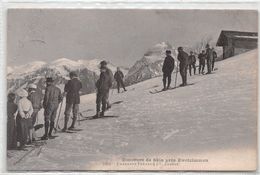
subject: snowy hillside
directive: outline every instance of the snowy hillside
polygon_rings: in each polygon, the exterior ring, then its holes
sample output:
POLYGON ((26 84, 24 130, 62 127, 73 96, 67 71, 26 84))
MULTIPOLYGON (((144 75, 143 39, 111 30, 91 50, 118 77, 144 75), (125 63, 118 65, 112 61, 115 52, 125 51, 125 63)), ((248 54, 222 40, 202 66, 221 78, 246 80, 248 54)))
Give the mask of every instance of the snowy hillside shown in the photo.
MULTIPOLYGON (((192 85, 154 94, 148 92, 162 88, 162 77, 153 78, 128 87, 128 92, 118 94, 112 90, 110 94, 111 109, 106 113, 106 117, 94 120, 87 118, 95 114, 95 94, 89 94, 81 97, 80 110, 84 116, 79 119, 76 127, 84 130, 72 134, 64 133, 57 133, 58 137, 53 140, 48 140, 47 144, 32 151, 21 162, 15 163, 26 153, 17 151, 8 151, 7 165, 9 170, 111 170, 145 170, 193 170, 214 170, 239 170, 242 166, 244 170, 255 170, 256 165, 257 131, 257 54, 258 50, 254 50, 216 63, 218 70, 209 75, 196 75, 188 78, 188 82, 192 85), (133 158, 190 159, 198 159, 209 160, 204 163, 185 161, 177 163, 179 164, 161 162, 155 165, 141 165, 135 166, 121 164, 123 159, 133 158)), ((64 117, 62 114, 60 123, 62 127, 64 117)), ((42 110, 39 119, 43 123, 42 110)), ((43 129, 38 133, 40 137, 43 133, 43 129)), ((180 84, 180 75, 176 84, 180 84)))
POLYGON ((126 76, 126 84, 132 84, 146 80, 155 77, 162 75, 162 67, 165 56, 165 51, 167 50, 171 50, 173 58, 176 59, 177 53, 176 49, 172 47, 169 43, 162 42, 162 43, 157 44, 151 48, 144 54, 143 58, 139 60, 130 68, 128 73, 126 76))

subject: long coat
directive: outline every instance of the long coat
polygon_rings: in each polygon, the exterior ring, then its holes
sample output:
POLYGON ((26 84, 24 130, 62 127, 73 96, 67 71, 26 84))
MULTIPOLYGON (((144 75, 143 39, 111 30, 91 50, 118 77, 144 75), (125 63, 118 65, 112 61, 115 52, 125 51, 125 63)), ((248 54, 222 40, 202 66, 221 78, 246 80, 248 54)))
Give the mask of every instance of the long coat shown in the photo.
POLYGON ((80 97, 79 92, 82 87, 82 84, 80 80, 77 79, 79 78, 74 78, 70 80, 69 80, 65 86, 64 91, 67 92, 66 99, 66 103, 71 104, 79 104, 80 102, 80 97))
POLYGON ((119 81, 123 80, 124 76, 123 72, 121 71, 116 71, 114 75, 114 79, 117 81, 119 81))
POLYGON ((181 68, 182 67, 186 67, 189 63, 189 57, 187 53, 183 51, 181 51, 180 53, 179 51, 178 57, 177 57, 180 63, 181 68))
POLYGON ((163 73, 171 73, 174 69, 175 64, 174 60, 171 56, 167 56, 164 61, 162 69, 163 73))
POLYGON ((58 104, 62 101, 62 97, 61 90, 57 87, 53 85, 49 85, 51 86, 47 86, 45 92, 44 100, 43 101, 43 106, 45 110, 47 108, 50 107, 50 105, 58 106, 58 104))
POLYGON ((107 68, 106 67, 106 71, 105 72, 101 72, 100 77, 96 84, 97 90, 98 88, 98 93, 103 93, 101 92, 105 93, 108 92, 111 87, 112 87, 113 79, 113 74, 111 70, 107 68))

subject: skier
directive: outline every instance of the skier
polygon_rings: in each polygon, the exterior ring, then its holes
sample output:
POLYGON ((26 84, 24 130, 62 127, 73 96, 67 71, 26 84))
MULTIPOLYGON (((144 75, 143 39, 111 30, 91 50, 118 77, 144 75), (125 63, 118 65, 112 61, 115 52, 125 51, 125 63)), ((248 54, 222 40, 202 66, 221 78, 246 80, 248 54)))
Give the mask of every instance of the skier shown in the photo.
POLYGON ((117 67, 117 70, 114 75, 114 79, 116 80, 117 84, 118 93, 120 93, 120 85, 123 87, 124 91, 127 91, 125 88, 124 82, 123 81, 124 75, 122 71, 121 71, 119 67, 117 67))
POLYGON ((199 75, 200 73, 204 74, 205 62, 206 57, 205 50, 202 50, 202 54, 201 52, 198 56, 199 62, 199 75))
POLYGON ((180 63, 179 66, 180 73, 182 78, 182 84, 179 86, 186 86, 187 84, 187 70, 189 57, 187 53, 185 51, 184 52, 182 47, 178 47, 178 57, 177 57, 180 63))
POLYGON ((104 112, 106 111, 107 107, 108 99, 109 95, 109 91, 112 86, 113 79, 113 75, 111 70, 108 68, 107 67, 107 62, 105 61, 101 61, 100 66, 100 70, 101 72, 100 77, 96 83, 97 90, 96 105, 96 112, 97 112, 95 117, 93 118, 98 118, 102 116, 104 116, 104 112), (101 102, 102 104, 102 111, 100 114, 101 102))
POLYGON ((212 70, 212 66, 213 54, 212 50, 209 45, 208 43, 206 46, 206 52, 207 66, 207 73, 205 74, 210 74, 212 70))
POLYGON ((190 51, 189 60, 189 73, 191 77, 191 70, 193 67, 194 71, 194 76, 196 73, 196 59, 194 53, 193 55, 193 51, 190 51))
POLYGON ((169 89, 171 82, 171 75, 174 69, 175 63, 175 62, 172 56, 171 57, 171 52, 170 50, 166 50, 166 55, 163 65, 162 69, 163 75, 163 88, 164 86, 163 90, 165 90, 169 89), (166 86, 166 79, 168 79, 168 83, 166 88, 166 86))
POLYGON ((53 79, 51 78, 47 78, 46 81, 46 85, 45 94, 43 102, 44 112, 44 118, 45 124, 44 122, 45 128, 45 133, 42 137, 41 139, 44 140, 48 140, 48 138, 53 138, 52 136, 52 132, 54 128, 55 120, 57 111, 59 104, 62 100, 63 96, 62 98, 61 90, 53 84, 53 79))
POLYGON ((213 54, 212 67, 212 71, 214 71, 214 66, 217 56, 217 54, 214 48, 212 48, 213 54))
POLYGON ((16 130, 15 119, 18 107, 15 103, 15 95, 14 93, 10 93, 8 94, 7 111, 7 116, 8 114, 7 123, 7 149, 15 149, 17 147, 16 134, 16 130))
POLYGON ((28 98, 31 102, 33 107, 33 112, 31 117, 32 119, 32 127, 30 133, 31 131, 32 137, 32 141, 35 141, 35 133, 34 126, 36 122, 38 116, 38 112, 41 110, 42 106, 42 101, 43 97, 41 93, 42 92, 37 91, 37 85, 33 84, 29 84, 28 89, 29 94, 28 98))
POLYGON ((17 94, 20 98, 20 100, 18 102, 18 113, 16 118, 17 130, 17 139, 19 143, 20 144, 18 149, 23 150, 24 150, 25 144, 27 144, 28 138, 29 136, 29 145, 31 141, 31 139, 29 134, 29 130, 31 121, 31 116, 33 112, 33 110, 32 103, 27 99, 28 95, 28 92, 24 89, 19 89, 18 91, 17 89, 17 94))
POLYGON ((78 78, 78 74, 77 76, 76 72, 70 72, 69 77, 70 75, 70 79, 67 83, 64 88, 64 92, 66 93, 66 105, 64 114, 65 114, 64 128, 61 130, 64 132, 67 130, 67 125, 71 111, 72 111, 73 115, 73 118, 71 126, 68 128, 69 130, 73 130, 75 127, 75 125, 77 118, 79 110, 80 99, 80 95, 79 92, 82 87, 82 83, 81 82, 78 78))

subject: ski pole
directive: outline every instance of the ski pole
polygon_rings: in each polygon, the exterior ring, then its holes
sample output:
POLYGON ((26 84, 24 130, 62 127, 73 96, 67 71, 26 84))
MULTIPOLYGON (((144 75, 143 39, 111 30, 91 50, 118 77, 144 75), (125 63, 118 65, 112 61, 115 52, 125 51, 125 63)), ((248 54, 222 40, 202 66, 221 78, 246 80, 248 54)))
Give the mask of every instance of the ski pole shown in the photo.
POLYGON ((178 67, 178 60, 177 62, 176 72, 175 81, 175 87, 176 89, 177 79, 178 67))
POLYGON ((62 100, 60 107, 58 116, 56 125, 55 130, 55 132, 57 132, 57 128, 59 128, 59 120, 61 113, 61 111, 63 103, 63 97, 62 100))

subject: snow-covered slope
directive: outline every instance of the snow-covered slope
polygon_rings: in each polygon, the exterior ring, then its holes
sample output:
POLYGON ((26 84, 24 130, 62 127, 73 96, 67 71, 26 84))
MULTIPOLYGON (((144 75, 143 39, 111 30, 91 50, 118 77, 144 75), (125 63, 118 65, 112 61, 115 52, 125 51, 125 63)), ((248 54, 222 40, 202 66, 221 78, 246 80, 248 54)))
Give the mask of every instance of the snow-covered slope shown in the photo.
MULTIPOLYGON (((195 83, 192 85, 178 88, 155 94, 150 94, 149 91, 162 88, 162 77, 153 78, 128 87, 128 92, 117 94, 115 90, 110 92, 110 100, 112 107, 103 119, 91 120, 87 117, 95 115, 95 94, 89 94, 81 97, 80 111, 84 114, 77 123, 76 127, 84 130, 72 134, 56 133, 60 136, 52 140, 48 140, 46 145, 41 148, 37 148, 16 165, 15 162, 26 153, 19 151, 8 151, 7 170, 68 170, 72 171, 81 170, 142 170, 146 169, 153 170, 217 170, 238 170, 242 167, 246 170, 254 170, 257 160, 257 89, 258 51, 254 50, 216 63, 217 71, 209 75, 196 75, 188 78, 188 83, 195 83), (175 163, 157 163, 149 165, 145 163, 131 166, 132 161, 121 162, 123 158, 128 159, 157 158, 165 160, 182 159, 208 159, 206 163, 187 161, 179 162, 177 166, 175 163)), ((43 123, 43 115, 41 110, 38 122, 43 123)), ((62 126, 64 117, 60 117, 60 126, 62 126)), ((44 128, 37 135, 42 136, 44 128)), ((181 79, 178 73, 178 86, 181 79)))
POLYGON ((167 50, 171 50, 173 58, 176 59, 176 54, 177 56, 176 50, 169 43, 163 42, 158 44, 157 44, 151 48, 144 54, 143 58, 139 60, 130 68, 128 73, 126 76, 126 84, 133 84, 139 82, 158 76, 162 75, 162 67, 165 56, 165 51, 167 50))

